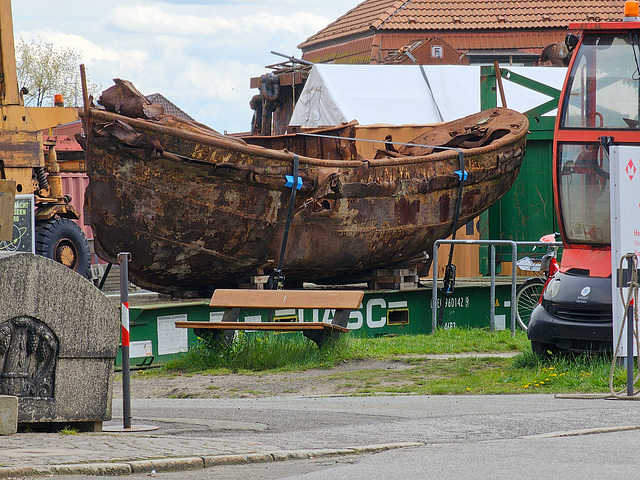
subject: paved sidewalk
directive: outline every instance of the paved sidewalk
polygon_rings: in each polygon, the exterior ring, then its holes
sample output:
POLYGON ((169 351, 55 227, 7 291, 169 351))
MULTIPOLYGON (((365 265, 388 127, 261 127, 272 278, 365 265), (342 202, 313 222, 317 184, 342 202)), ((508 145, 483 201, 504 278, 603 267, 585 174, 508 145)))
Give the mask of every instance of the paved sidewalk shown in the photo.
MULTIPOLYGON (((244 399, 133 399, 133 426, 156 425, 158 430, 144 432, 63 434, 59 433, 20 433, 0 438, 0 478, 33 477, 63 475, 125 475, 194 469, 224 465, 316 458, 335 455, 351 455, 416 446, 459 445, 477 446, 494 441, 503 442, 504 452, 523 448, 523 438, 545 451, 561 438, 574 438, 579 448, 595 448, 591 444, 598 441, 598 448, 621 448, 615 443, 639 432, 640 402, 596 400, 559 399, 551 395, 521 395, 401 396, 333 397, 279 397, 244 399)), ((104 425, 122 427, 121 399, 114 399, 114 419, 104 425)), ((512 458, 493 458, 497 468, 507 467, 512 458)), ((567 457, 551 455, 547 462, 567 462, 567 457)))
MULTIPOLYGON (((284 450, 275 446, 251 441, 209 437, 176 435, 174 430, 163 428, 158 430, 139 432, 113 432, 66 434, 58 433, 20 433, 9 436, 0 436, 0 478, 12 478, 25 476, 80 475, 125 475, 158 471, 171 471, 204 468, 213 466, 290 460, 342 455, 353 455, 421 445, 421 443, 407 442, 335 448, 284 450)), ((104 426, 122 426, 122 419, 105 422, 104 426)), ((133 427, 141 426, 134 421, 133 427)))
POLYGON ((0 437, 0 478, 12 478, 20 476, 41 476, 81 474, 88 475, 126 475, 137 473, 205 468, 210 466, 279 461, 341 455, 351 455, 421 445, 409 442, 377 445, 356 446, 349 448, 289 450, 281 450, 276 447, 247 441, 219 440, 212 438, 196 438, 163 434, 126 432, 128 433, 85 433, 74 435, 64 435, 57 433, 20 433, 12 436, 0 437))

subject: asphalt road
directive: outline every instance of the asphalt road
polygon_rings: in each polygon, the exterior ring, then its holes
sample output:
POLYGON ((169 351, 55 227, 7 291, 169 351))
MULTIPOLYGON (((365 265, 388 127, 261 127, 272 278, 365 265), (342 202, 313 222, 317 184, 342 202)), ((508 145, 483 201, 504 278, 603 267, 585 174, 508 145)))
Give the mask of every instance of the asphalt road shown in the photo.
MULTIPOLYGON (((214 467, 209 469, 183 472, 159 473, 154 476, 161 480, 188 480, 205 479, 228 480, 272 480, 283 479, 332 480, 339 478, 353 480, 404 479, 421 480, 426 478, 451 480, 482 479, 500 480, 553 478, 576 479, 638 478, 640 466, 636 449, 640 441, 640 430, 598 434, 547 438, 522 438, 518 439, 447 443, 402 449, 395 449, 375 454, 270 463, 214 467)), ((149 474, 126 477, 137 480, 149 479, 149 474)))
POLYGON ((217 400, 135 400, 132 408, 146 423, 171 418, 177 434, 244 440, 285 449, 328 448, 416 441, 425 445, 407 449, 396 449, 380 453, 311 460, 219 467, 176 475, 158 474, 168 479, 210 478, 214 479, 268 478, 272 479, 287 478, 323 479, 336 478, 362 479, 485 478, 499 479, 526 478, 636 478, 640 469, 640 457, 637 452, 640 440, 639 421, 640 403, 635 401, 557 399, 550 395, 478 396, 410 396, 280 398, 217 400), (194 423, 186 424, 178 419, 187 419, 194 423))
MULTIPOLYGON (((518 437, 597 428, 639 425, 640 402, 629 401, 556 399, 553 395, 453 396, 408 396, 330 397, 281 397, 246 399, 149 399, 132 401, 132 414, 134 422, 153 423, 174 434, 201 436, 214 435, 218 438, 237 438, 286 449, 337 447, 398 442, 446 443, 510 439, 518 437)), ((121 416, 121 406, 114 402, 114 417, 121 416)))
MULTIPOLYGON (((640 467, 638 448, 640 442, 639 401, 557 399, 550 395, 526 395, 503 396, 453 396, 283 397, 244 399, 132 399, 133 425, 155 425, 159 430, 138 436, 108 437, 112 449, 130 448, 130 458, 135 458, 146 444, 145 458, 185 457, 208 445, 233 453, 235 448, 258 452, 310 451, 316 449, 355 449, 359 446, 390 445, 406 442, 415 446, 372 453, 319 456, 303 460, 267 461, 237 465, 220 465, 188 471, 158 472, 152 476, 168 480, 217 479, 222 480, 303 478, 307 480, 340 478, 359 479, 489 478, 493 480, 519 478, 637 478, 640 467)), ((78 455, 76 462, 83 462, 82 449, 96 461, 95 450, 84 442, 74 450, 78 455)), ((113 424, 121 423, 121 400, 115 399, 113 424)), ((130 479, 149 479, 150 473, 127 474, 130 479)), ((98 441, 104 437, 90 436, 83 440, 98 441)), ((124 458, 121 449, 116 458, 124 458)), ((77 479, 78 475, 61 478, 77 479)))

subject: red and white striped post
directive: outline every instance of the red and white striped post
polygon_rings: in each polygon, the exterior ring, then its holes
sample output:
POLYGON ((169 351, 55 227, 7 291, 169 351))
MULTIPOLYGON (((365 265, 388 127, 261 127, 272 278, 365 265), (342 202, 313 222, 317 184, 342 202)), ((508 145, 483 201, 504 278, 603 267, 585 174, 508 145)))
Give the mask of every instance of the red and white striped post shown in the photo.
POLYGON ((120 290, 121 312, 121 344, 123 395, 123 427, 127 429, 131 428, 131 417, 130 384, 130 343, 129 310, 128 287, 128 263, 132 255, 127 252, 122 252, 118 254, 118 262, 120 266, 120 290))

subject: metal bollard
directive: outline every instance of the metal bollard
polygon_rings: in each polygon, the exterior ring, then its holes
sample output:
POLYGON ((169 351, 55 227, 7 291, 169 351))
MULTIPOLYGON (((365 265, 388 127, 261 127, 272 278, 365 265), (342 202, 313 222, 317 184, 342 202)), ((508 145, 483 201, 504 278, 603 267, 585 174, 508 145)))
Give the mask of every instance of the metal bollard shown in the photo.
POLYGON ((118 254, 118 262, 120 266, 120 290, 121 312, 121 321, 122 325, 121 329, 122 345, 121 353, 122 359, 123 404, 123 425, 125 429, 131 428, 131 410, 130 387, 130 337, 129 314, 128 283, 128 263, 131 258, 131 254, 127 252, 122 252, 118 254))
POLYGON ((130 357, 130 338, 128 280, 128 264, 131 259, 131 254, 127 252, 122 252, 118 254, 117 259, 120 266, 120 289, 121 311, 121 344, 123 399, 123 427, 107 426, 102 431, 119 432, 137 432, 157 430, 157 426, 142 425, 132 426, 131 403, 130 357))
MULTIPOLYGON (((631 284, 628 284, 631 297, 627 311, 627 360, 626 364, 627 372, 627 397, 634 397, 634 348, 633 350, 634 342, 634 308, 635 308, 631 284)), ((628 258, 627 261, 627 268, 628 278, 631 279, 633 270, 635 267, 634 259, 628 258)))
POLYGON ((634 303, 632 298, 627 311, 627 360, 626 364, 627 372, 627 397, 634 397, 634 348, 633 350, 634 342, 634 303))

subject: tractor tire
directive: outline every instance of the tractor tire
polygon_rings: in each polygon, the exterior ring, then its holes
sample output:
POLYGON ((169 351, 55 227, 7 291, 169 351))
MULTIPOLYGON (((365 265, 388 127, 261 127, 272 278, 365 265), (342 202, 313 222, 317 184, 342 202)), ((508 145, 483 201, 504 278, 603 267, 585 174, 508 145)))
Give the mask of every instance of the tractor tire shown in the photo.
POLYGON ((90 278, 90 251, 88 242, 81 228, 74 222, 66 218, 54 218, 44 222, 38 223, 36 227, 36 254, 49 258, 70 268, 87 279, 90 278))

